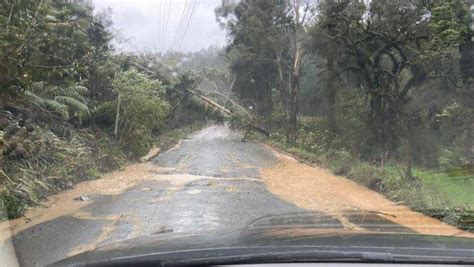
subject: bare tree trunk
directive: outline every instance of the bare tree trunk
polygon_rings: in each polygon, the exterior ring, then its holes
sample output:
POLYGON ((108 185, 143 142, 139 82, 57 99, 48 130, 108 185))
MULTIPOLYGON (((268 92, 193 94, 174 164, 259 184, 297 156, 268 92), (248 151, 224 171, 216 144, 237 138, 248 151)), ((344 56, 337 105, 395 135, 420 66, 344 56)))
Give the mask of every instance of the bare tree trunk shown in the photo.
POLYGON ((297 137, 297 128, 298 120, 297 122, 298 106, 299 84, 299 76, 297 75, 293 75, 292 80, 292 85, 290 99, 290 110, 289 119, 288 138, 288 142, 293 143, 296 141, 297 137))
POLYGON ((278 54, 277 57, 277 65, 279 77, 278 84, 278 91, 279 89, 282 104, 285 114, 287 114, 289 109, 289 104, 288 106, 289 100, 289 94, 287 86, 287 83, 285 82, 281 58, 278 54))
POLYGON ((298 31, 300 27, 299 4, 299 0, 295 0, 294 8, 295 10, 295 24, 294 41, 295 49, 293 67, 292 75, 290 81, 290 101, 289 106, 290 110, 289 119, 289 124, 287 136, 288 142, 293 143, 297 140, 297 128, 298 120, 297 122, 298 104, 298 99, 300 86, 299 84, 299 80, 301 60, 301 47, 299 43, 298 36, 298 31))

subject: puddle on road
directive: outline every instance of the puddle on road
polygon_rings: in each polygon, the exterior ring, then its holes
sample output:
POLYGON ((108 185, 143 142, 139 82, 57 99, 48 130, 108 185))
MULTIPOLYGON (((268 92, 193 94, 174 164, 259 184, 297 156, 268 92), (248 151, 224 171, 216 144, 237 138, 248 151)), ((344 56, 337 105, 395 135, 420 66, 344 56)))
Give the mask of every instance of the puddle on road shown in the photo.
POLYGON ((335 175, 326 170, 301 163, 287 155, 274 151, 279 160, 278 165, 261 170, 262 178, 272 193, 291 203, 305 209, 322 212, 333 215, 350 228, 360 228, 345 217, 344 213, 348 211, 355 211, 375 213, 392 222, 411 229, 422 234, 462 236, 474 237, 474 234, 463 231, 435 219, 413 211, 409 207, 398 205, 380 194, 343 177, 335 175))

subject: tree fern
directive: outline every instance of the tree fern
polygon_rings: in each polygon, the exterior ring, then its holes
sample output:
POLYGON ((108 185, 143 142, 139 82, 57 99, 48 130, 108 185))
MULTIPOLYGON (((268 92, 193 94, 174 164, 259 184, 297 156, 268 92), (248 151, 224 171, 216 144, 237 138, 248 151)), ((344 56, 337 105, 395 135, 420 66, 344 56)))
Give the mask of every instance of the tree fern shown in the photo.
POLYGON ((68 109, 66 105, 60 103, 53 99, 50 99, 39 96, 33 92, 31 91, 26 91, 25 93, 29 102, 34 105, 41 107, 48 111, 55 112, 65 119, 69 119, 69 114, 67 109, 68 109))
POLYGON ((87 107, 88 102, 85 96, 89 91, 88 89, 80 85, 68 86, 48 86, 44 83, 37 82, 32 84, 26 92, 26 96, 30 102, 35 105, 40 106, 46 110, 58 113, 66 120, 73 116, 81 117, 90 114, 88 106, 87 107))
POLYGON ((77 112, 84 113, 90 115, 89 110, 87 105, 81 102, 76 99, 71 97, 62 96, 58 96, 53 99, 57 102, 60 103, 69 107, 69 109, 77 112))
POLYGON ((51 98, 62 96, 72 98, 84 104, 87 104, 88 100, 83 96, 87 94, 88 94, 89 90, 82 86, 77 85, 73 86, 66 87, 56 86, 51 86, 45 89, 42 93, 43 96, 51 98))

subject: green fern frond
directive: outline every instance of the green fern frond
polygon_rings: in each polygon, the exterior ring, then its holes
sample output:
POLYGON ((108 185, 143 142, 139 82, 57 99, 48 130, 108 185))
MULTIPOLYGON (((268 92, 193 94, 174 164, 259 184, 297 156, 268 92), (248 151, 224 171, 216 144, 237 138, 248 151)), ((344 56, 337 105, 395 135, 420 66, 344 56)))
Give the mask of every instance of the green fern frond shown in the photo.
POLYGON ((88 94, 89 93, 89 89, 83 86, 76 85, 74 86, 67 87, 67 90, 76 92, 76 93, 81 95, 84 96, 88 94))
POLYGON ((67 106, 61 103, 60 103, 53 99, 50 99, 39 96, 33 92, 31 91, 26 91, 25 94, 29 102, 34 105, 39 106, 49 111, 56 112, 60 114, 62 118, 69 119, 69 114, 67 110, 67 106))
POLYGON ((27 101, 34 105, 41 105, 43 100, 43 98, 42 98, 34 93, 34 92, 27 90, 29 91, 25 91, 25 96, 26 94, 27 101))
POLYGON ((61 96, 66 97, 73 98, 80 102, 84 104, 87 104, 88 102, 87 98, 83 95, 86 95, 89 91, 86 87, 80 86, 61 87, 55 86, 49 86, 49 87, 43 90, 41 95, 48 98, 61 97, 61 96))
POLYGON ((42 101, 42 106, 51 111, 53 111, 58 113, 65 119, 69 119, 69 112, 68 114, 67 106, 57 101, 56 100, 43 98, 42 101))
POLYGON ((45 83, 43 82, 34 82, 29 86, 28 91, 36 93, 40 93, 44 91, 45 89, 45 83))
POLYGON ((89 109, 87 105, 88 101, 85 95, 90 91, 85 87, 77 85, 68 87, 54 86, 47 86, 43 83, 33 83, 30 90, 26 91, 26 95, 30 103, 43 107, 47 110, 59 113, 65 119, 69 119, 71 112, 80 116, 85 114, 90 115, 89 109))
POLYGON ((80 112, 85 113, 89 115, 90 114, 89 109, 87 105, 75 99, 75 98, 63 96, 58 96, 53 99, 57 102, 67 106, 77 112, 80 112))

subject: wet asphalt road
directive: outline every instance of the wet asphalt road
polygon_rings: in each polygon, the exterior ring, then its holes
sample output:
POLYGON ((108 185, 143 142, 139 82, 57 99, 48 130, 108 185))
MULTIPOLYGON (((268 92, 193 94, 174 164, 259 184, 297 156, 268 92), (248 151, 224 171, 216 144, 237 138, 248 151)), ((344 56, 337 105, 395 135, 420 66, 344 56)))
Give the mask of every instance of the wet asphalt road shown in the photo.
POLYGON ((300 208, 279 198, 268 191, 260 178, 259 169, 277 164, 277 160, 273 152, 261 145, 251 142, 242 142, 242 135, 231 132, 226 126, 211 126, 185 139, 178 147, 160 155, 153 162, 158 166, 173 168, 170 174, 189 174, 203 177, 179 187, 164 181, 148 181, 137 185, 119 195, 109 196, 98 195, 90 196, 90 204, 80 210, 90 215, 85 218, 74 216, 63 216, 40 224, 23 231, 13 237, 13 242, 20 264, 26 266, 41 266, 65 258, 77 248, 93 244, 98 246, 134 237, 167 232, 191 233, 199 231, 232 230, 244 227, 256 219, 266 215, 304 212, 300 208), (109 230, 104 238, 104 228, 109 230))
MULTIPOLYGON (((302 213, 306 211, 277 197, 268 191, 260 176, 259 170, 277 164, 278 160, 272 151, 262 145, 252 142, 243 142, 240 134, 232 132, 226 126, 211 126, 192 135, 178 146, 158 156, 154 161, 157 167, 156 175, 192 175, 197 178, 178 186, 167 180, 149 180, 136 185, 119 195, 90 195, 90 204, 84 207, 77 213, 61 217, 36 225, 17 234, 12 239, 20 265, 25 266, 42 266, 65 258, 80 251, 136 237, 168 233, 192 233, 204 231, 221 231, 241 229, 253 223, 268 220, 277 224, 286 224, 284 214, 302 213), (281 215, 278 217, 264 217, 270 215, 281 215)), ((370 215, 359 218, 355 215, 347 218, 351 223, 360 224, 368 219, 379 224, 391 223, 376 216, 370 215)), ((324 222, 338 228, 343 226, 337 219, 329 218, 324 222)), ((324 214, 311 214, 310 221, 314 222, 313 218, 324 214)))

